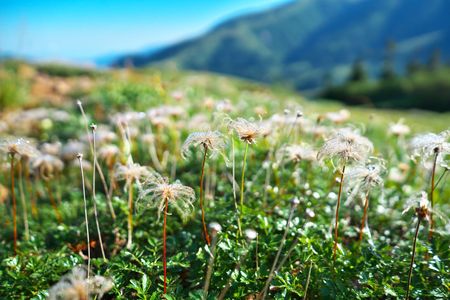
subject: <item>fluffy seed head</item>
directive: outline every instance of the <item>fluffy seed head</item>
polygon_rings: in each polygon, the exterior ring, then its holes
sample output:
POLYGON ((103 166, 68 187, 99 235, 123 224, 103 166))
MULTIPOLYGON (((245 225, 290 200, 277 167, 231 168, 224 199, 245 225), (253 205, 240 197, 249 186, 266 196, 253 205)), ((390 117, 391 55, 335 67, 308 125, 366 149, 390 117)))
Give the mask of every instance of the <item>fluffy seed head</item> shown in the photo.
POLYGON ((280 159, 284 158, 295 163, 297 163, 304 160, 307 161, 312 161, 316 160, 317 153, 313 149, 308 146, 304 145, 288 145, 283 147, 279 150, 278 155, 280 159))
POLYGON ((408 126, 404 124, 402 119, 401 119, 396 123, 391 123, 388 129, 388 134, 396 136, 404 136, 410 133, 411 130, 410 130, 409 126, 408 126))
POLYGON ((69 161, 74 159, 78 153, 84 153, 85 148, 85 144, 82 143, 76 140, 70 140, 64 145, 63 146, 61 152, 61 156, 63 160, 69 161))
POLYGON ((437 163, 441 163, 444 157, 450 153, 450 143, 448 142, 450 135, 450 130, 446 130, 438 134, 430 133, 419 135, 413 138, 410 144, 410 148, 412 153, 412 158, 414 159, 420 157, 424 160, 434 156, 435 154, 439 154, 438 155, 437 163))
POLYGON ((31 158, 35 157, 39 155, 39 151, 27 140, 23 138, 7 138, 0 140, 0 152, 2 152, 6 154, 17 155, 24 157, 28 157, 31 158))
POLYGON ((45 143, 40 146, 40 151, 43 153, 52 155, 59 156, 61 151, 62 146, 61 142, 57 141, 59 142, 49 143, 45 143))
POLYGON ((245 235, 248 240, 252 240, 257 239, 255 238, 259 235, 258 234, 255 230, 251 229, 246 229, 244 232, 245 235))
POLYGON ((153 178, 154 171, 150 168, 145 166, 141 166, 140 164, 136 163, 131 163, 127 165, 116 165, 115 173, 114 174, 116 179, 119 180, 126 180, 127 184, 133 181, 137 181, 140 182, 142 178, 143 179, 153 178))
POLYGON ((110 167, 114 166, 115 163, 118 156, 120 152, 119 148, 115 145, 111 144, 108 144, 101 147, 100 148, 98 152, 99 157, 105 161, 107 166, 110 167))
POLYGON ((223 136, 220 132, 216 131, 207 131, 205 132, 195 132, 190 134, 184 143, 182 147, 182 156, 185 157, 189 154, 189 150, 191 146, 195 147, 202 146, 203 148, 208 150, 211 156, 220 153, 224 150, 225 144, 223 136))
POLYGON ((249 144, 254 144, 261 133, 261 130, 259 126, 255 123, 248 121, 247 120, 242 118, 238 118, 237 120, 232 120, 229 125, 230 128, 236 132, 240 139, 248 143, 249 144))
POLYGON ((299 205, 300 204, 300 200, 296 197, 292 198, 294 199, 290 199, 292 200, 290 201, 292 206, 295 207, 299 205))
POLYGON ((194 190, 187 186, 182 185, 178 180, 170 184, 168 179, 155 172, 152 177, 147 178, 139 195, 140 205, 150 208, 158 208, 158 220, 160 217, 161 213, 164 209, 166 200, 168 201, 170 207, 173 207, 185 221, 191 213, 193 208, 193 203, 196 199, 194 190))
POLYGON ((216 232, 221 232, 222 228, 220 224, 216 222, 212 222, 209 224, 209 228, 213 231, 212 232, 218 233, 216 232))
POLYGON ((429 216, 430 208, 430 203, 428 199, 427 194, 425 191, 421 191, 420 193, 416 195, 412 198, 406 203, 406 206, 402 214, 404 214, 412 208, 414 208, 415 211, 419 218, 426 220, 428 220, 429 216))
POLYGON ((384 171, 384 166, 379 163, 377 164, 357 165, 349 168, 346 172, 347 184, 347 188, 350 190, 357 190, 362 192, 366 192, 372 188, 383 184, 383 180, 381 176, 382 171, 384 171))
POLYGON ((83 267, 75 267, 70 273, 62 277, 60 281, 52 287, 50 287, 48 300, 85 300, 92 299, 92 296, 98 296, 98 300, 113 287, 113 283, 111 279, 96 275, 90 278, 87 278, 87 269, 83 267))
POLYGON ((360 135, 352 129, 348 128, 344 128, 337 130, 331 138, 327 140, 317 154, 317 158, 320 160, 326 158, 336 158, 340 160, 347 161, 351 160, 356 161, 362 161, 366 159, 369 154, 373 151, 373 144, 366 138, 360 135))
POLYGON ((350 113, 348 110, 344 109, 341 110, 337 112, 330 112, 325 115, 326 118, 332 122, 336 124, 340 124, 343 123, 349 119, 351 114, 350 113))
POLYGON ((37 170, 42 179, 46 180, 50 180, 57 173, 63 172, 62 171, 64 167, 64 164, 60 159, 55 156, 47 154, 36 157, 32 162, 32 167, 36 170, 37 170))

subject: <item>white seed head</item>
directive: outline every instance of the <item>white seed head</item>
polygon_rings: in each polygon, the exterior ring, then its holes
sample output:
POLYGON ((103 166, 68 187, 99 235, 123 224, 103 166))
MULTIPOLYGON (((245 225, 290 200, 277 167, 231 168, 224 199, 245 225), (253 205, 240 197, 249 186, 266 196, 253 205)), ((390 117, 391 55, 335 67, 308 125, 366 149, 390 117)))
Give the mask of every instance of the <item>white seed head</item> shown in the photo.
POLYGON ((42 179, 47 180, 51 179, 57 173, 61 173, 64 167, 64 163, 58 158, 55 156, 47 154, 36 157, 32 162, 32 167, 36 170, 37 170, 42 179))
POLYGON ((383 184, 383 180, 381 174, 385 169, 381 163, 375 163, 371 164, 361 165, 356 165, 349 168, 346 172, 347 184, 347 188, 352 191, 356 190, 360 191, 365 192, 376 186, 380 186, 383 184))
POLYGON ((99 157, 104 160, 105 160, 107 165, 110 166, 114 165, 116 159, 120 153, 120 149, 115 145, 111 144, 107 144, 99 148, 98 153, 99 157))
POLYGON ((59 156, 61 151, 62 146, 61 142, 57 141, 59 142, 49 143, 45 143, 40 146, 40 151, 45 154, 56 155, 54 156, 59 156))
POLYGON ((86 145, 76 140, 69 140, 66 144, 62 146, 61 155, 62 159, 66 161, 69 161, 74 159, 78 153, 84 153, 84 152, 86 145))
POLYGON ((38 150, 29 141, 24 138, 5 138, 0 140, 0 151, 6 154, 17 155, 24 157, 32 158, 37 156, 40 154, 38 150))
POLYGON ((336 131, 331 138, 327 140, 319 151, 317 157, 318 159, 331 158, 335 158, 346 161, 350 160, 357 161, 364 161, 373 150, 373 144, 367 138, 360 135, 352 129, 348 128, 343 128, 336 131))
POLYGON ((193 209, 193 203, 196 199, 194 190, 190 187, 182 185, 178 180, 170 184, 168 179, 155 172, 153 172, 152 176, 146 179, 139 195, 140 205, 150 208, 158 208, 158 220, 162 211, 164 211, 166 199, 170 207, 173 207, 184 220, 190 215, 193 209))
POLYGON ((317 153, 310 147, 306 145, 288 145, 283 147, 278 151, 277 156, 280 158, 277 160, 282 160, 283 157, 289 161, 291 161, 295 163, 297 163, 301 161, 315 161, 317 156, 317 153))
POLYGON ((430 202, 429 202, 427 193, 425 191, 421 191, 421 192, 415 195, 406 202, 405 208, 402 213, 403 214, 404 214, 411 209, 415 210, 418 217, 423 219, 428 220, 430 208, 430 202))
POLYGON ((343 123, 349 119, 351 115, 349 111, 345 109, 343 109, 337 112, 330 112, 325 115, 325 118, 336 124, 340 124, 343 123))
POLYGON ((209 228, 214 232, 221 232, 222 230, 222 228, 220 224, 216 222, 212 222, 209 224, 209 228))
POLYGON ((87 279, 87 268, 83 267, 76 267, 68 274, 63 276, 60 281, 49 289, 49 300, 84 300, 91 299, 92 296, 98 296, 99 299, 113 287, 113 281, 109 278, 97 275, 87 279))
POLYGON ((152 178, 154 176, 155 172, 150 168, 145 166, 141 166, 140 164, 136 163, 131 163, 127 165, 116 165, 115 171, 114 174, 116 179, 119 180, 125 180, 128 182, 126 183, 133 181, 140 181, 144 179, 148 180, 148 178, 152 178))
POLYGON ((250 144, 254 144, 255 143, 257 138, 261 135, 261 128, 256 123, 248 121, 247 120, 242 118, 238 118, 237 120, 232 120, 229 125, 229 127, 235 131, 241 140, 246 142, 250 144))
POLYGON ((255 230, 251 229, 246 229, 244 232, 247 239, 249 240, 253 240, 257 238, 258 234, 255 230))
POLYGON ((300 200, 296 197, 291 200, 291 205, 295 207, 296 206, 300 203, 300 200))
POLYGON ((410 127, 404 124, 402 119, 401 119, 396 123, 391 123, 389 126, 388 130, 388 134, 396 136, 404 136, 410 133, 411 132, 410 127))
POLYGON ((220 132, 216 131, 208 131, 204 132, 195 132, 190 134, 184 143, 182 147, 182 156, 185 158, 189 153, 190 147, 197 147, 201 146, 205 149, 207 149, 211 156, 216 155, 214 154, 222 153, 225 147, 225 144, 223 136, 220 132))
POLYGON ((448 142, 450 135, 450 130, 446 130, 438 134, 430 133, 422 134, 417 136, 413 138, 410 144, 410 148, 412 153, 412 158, 414 159, 420 156, 424 162, 426 160, 431 157, 437 154, 438 156, 437 160, 437 164, 441 164, 445 156, 447 156, 450 152, 450 143, 448 142))

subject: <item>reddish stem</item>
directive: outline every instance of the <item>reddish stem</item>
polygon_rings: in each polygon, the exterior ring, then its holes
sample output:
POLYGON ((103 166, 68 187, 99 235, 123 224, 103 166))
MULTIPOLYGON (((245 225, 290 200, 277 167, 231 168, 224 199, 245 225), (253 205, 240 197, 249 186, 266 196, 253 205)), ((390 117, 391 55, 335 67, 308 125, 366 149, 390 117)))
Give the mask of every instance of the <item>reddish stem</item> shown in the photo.
POLYGON ((343 184, 345 169, 345 162, 344 164, 341 175, 339 189, 337 203, 336 207, 335 220, 335 236, 333 250, 333 261, 335 261, 338 242, 338 221, 340 204, 341 196, 342 192, 343 184))
POLYGON ((167 219, 168 203, 168 199, 166 196, 165 201, 164 215, 163 232, 163 258, 164 286, 164 294, 166 294, 167 290, 167 273, 166 250, 166 229, 167 219))
POLYGON ((364 210, 364 211, 361 224, 359 236, 359 241, 362 241, 364 228, 366 219, 367 218, 367 214, 369 203, 369 192, 367 192, 365 201, 364 210))
POLYGON ((201 211, 202 217, 203 231, 206 242, 209 247, 210 243, 210 238, 207 229, 205 219, 205 213, 203 205, 204 195, 203 189, 204 175, 204 171, 207 154, 208 148, 204 146, 204 150, 205 149, 202 163, 202 167, 200 179, 200 202, 199 200, 201 211))
POLYGON ((17 209, 15 193, 14 185, 15 187, 14 176, 14 153, 11 153, 11 162, 10 166, 11 176, 11 192, 12 200, 13 208, 12 206, 13 220, 13 247, 14 255, 16 255, 17 251, 17 224, 16 213, 17 209))
POLYGON ((48 194, 49 199, 52 207, 53 207, 58 223, 62 224, 62 219, 56 203, 48 181, 46 180, 44 180, 45 184, 48 194))

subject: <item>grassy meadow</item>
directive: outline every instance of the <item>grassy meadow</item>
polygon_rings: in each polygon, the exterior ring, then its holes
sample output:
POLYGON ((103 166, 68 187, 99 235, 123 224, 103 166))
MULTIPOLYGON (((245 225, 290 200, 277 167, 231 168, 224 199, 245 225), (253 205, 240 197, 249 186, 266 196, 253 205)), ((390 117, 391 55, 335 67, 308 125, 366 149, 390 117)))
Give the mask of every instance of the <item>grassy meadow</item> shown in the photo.
POLYGON ((446 299, 450 298, 449 156, 450 114, 421 111, 391 110, 351 107, 327 100, 311 101, 292 91, 213 74, 151 69, 102 71, 7 61, 0 67, 0 299, 246 299, 446 299), (411 255, 415 255, 411 269, 411 255))

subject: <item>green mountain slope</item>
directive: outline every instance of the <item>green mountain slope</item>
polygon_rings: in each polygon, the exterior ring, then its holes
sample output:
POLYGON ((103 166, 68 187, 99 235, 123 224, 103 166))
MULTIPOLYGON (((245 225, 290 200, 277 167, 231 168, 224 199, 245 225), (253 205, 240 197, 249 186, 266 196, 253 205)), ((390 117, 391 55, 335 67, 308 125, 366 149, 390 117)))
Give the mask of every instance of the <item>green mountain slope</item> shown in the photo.
POLYGON ((450 1, 442 0, 300 0, 286 4, 274 9, 232 19, 221 24, 202 36, 167 47, 156 53, 125 56, 114 62, 117 67, 129 62, 138 67, 150 64, 171 62, 182 68, 216 72, 234 75, 266 82, 287 82, 298 88, 314 88, 321 84, 325 75, 330 75, 336 80, 344 78, 348 71, 350 65, 356 58, 363 58, 367 63, 372 75, 378 72, 384 56, 384 50, 388 41, 394 41, 396 63, 399 68, 412 59, 425 60, 434 49, 440 49, 445 59, 450 55, 450 19, 447 15, 450 10, 450 1))

